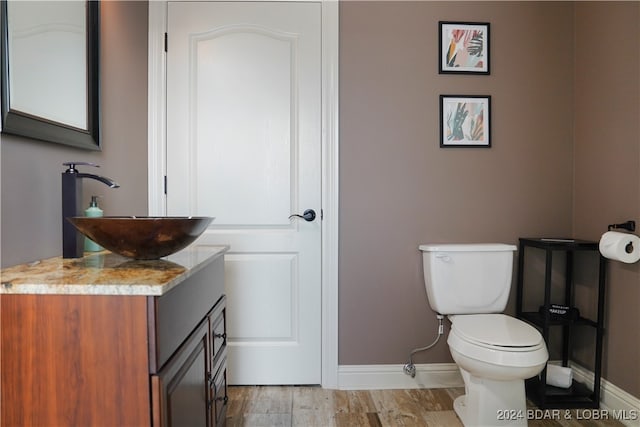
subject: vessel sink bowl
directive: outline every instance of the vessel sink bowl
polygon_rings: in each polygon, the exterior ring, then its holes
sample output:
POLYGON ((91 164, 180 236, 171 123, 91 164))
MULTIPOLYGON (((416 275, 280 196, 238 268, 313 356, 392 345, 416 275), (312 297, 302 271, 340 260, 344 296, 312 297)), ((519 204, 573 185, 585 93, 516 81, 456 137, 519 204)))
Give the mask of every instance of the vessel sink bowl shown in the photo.
POLYGON ((79 231, 101 246, 110 251, 125 257, 144 260, 161 258, 183 249, 199 237, 207 228, 213 219, 212 217, 118 217, 71 217, 67 218, 79 231))

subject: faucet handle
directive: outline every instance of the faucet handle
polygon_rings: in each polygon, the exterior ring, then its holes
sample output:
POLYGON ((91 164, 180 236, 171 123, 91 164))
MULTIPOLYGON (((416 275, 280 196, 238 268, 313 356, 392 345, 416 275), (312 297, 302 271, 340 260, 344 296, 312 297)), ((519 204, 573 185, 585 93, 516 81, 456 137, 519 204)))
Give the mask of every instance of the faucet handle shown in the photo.
POLYGON ((72 172, 77 170, 75 165, 84 165, 89 166, 100 167, 99 165, 94 163, 88 162, 80 162, 72 161, 70 162, 64 162, 63 164, 64 166, 68 166, 68 168, 67 172, 72 172))

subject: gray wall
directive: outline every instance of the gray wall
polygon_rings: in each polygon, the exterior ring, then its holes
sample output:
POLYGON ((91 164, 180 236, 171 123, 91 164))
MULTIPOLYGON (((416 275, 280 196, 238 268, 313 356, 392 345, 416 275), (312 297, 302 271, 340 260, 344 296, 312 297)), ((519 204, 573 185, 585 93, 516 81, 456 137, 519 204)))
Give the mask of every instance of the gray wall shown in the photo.
POLYGON ((91 180, 85 180, 84 189, 86 206, 92 193, 102 196, 101 203, 106 215, 145 215, 147 211, 147 2, 107 1, 101 3, 101 59, 102 123, 103 151, 93 152, 1 134, 0 139, 2 154, 1 187, 2 195, 2 267, 48 257, 61 255, 61 174, 65 169, 61 163, 68 161, 91 161, 102 167, 94 172, 115 179, 122 188, 112 189, 91 180))
MULTIPOLYGON (((608 225, 634 219, 640 227, 640 2, 615 3, 585 2, 576 6, 575 80, 574 195, 574 235, 597 240, 608 225)), ((640 396, 640 375, 637 368, 640 354, 640 263, 630 264, 610 261, 607 279, 604 367, 605 378, 636 396, 640 396)), ((578 345, 584 347, 585 338, 578 345)))
MULTIPOLYGON (((638 88, 640 46, 638 3, 460 2, 345 2, 341 4, 341 72, 340 364, 405 363, 409 350, 431 341, 437 324, 426 300, 418 244, 425 242, 516 242, 519 236, 563 235, 596 240, 609 223, 640 218, 640 154, 638 88), (438 95, 448 93, 493 95, 493 147, 489 149, 438 149, 438 95), (491 76, 440 76, 437 72, 437 20, 491 21, 492 69, 491 76)), ((93 153, 2 135, 2 266, 60 254, 60 163, 69 160, 89 160, 102 164, 101 172, 118 180, 123 187, 116 190, 87 186, 85 193, 101 193, 106 214, 145 214, 147 210, 146 88, 147 80, 147 3, 102 1, 103 25, 102 68, 104 152, 93 153)), ((638 333, 639 265, 609 264, 604 377, 633 395, 640 396, 640 377, 632 375, 640 358, 638 333)), ((421 364, 451 361, 445 341, 415 360, 421 364)))
MULTIPOLYGON (((405 362, 411 349, 428 344, 437 330, 437 321, 427 302, 424 286, 421 255, 417 248, 420 243, 461 242, 495 242, 516 243, 519 236, 569 236, 572 230, 573 8, 570 3, 540 2, 497 3, 421 2, 346 2, 341 4, 340 109, 340 198, 340 364, 380 364, 405 362), (488 149, 439 149, 439 94, 483 94, 492 95, 492 147, 488 149), (438 20, 491 22, 491 76, 438 75, 438 20)), ((419 362, 451 362, 445 339, 437 347, 414 358, 419 362)))

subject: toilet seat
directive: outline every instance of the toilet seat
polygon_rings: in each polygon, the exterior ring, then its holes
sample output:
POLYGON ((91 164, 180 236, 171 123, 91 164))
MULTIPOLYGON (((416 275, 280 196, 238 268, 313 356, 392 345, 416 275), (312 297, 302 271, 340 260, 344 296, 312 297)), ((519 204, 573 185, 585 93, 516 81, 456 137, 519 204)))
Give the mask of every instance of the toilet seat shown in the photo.
MULTIPOLYGON (((545 343, 540 334, 536 329, 522 321, 502 314, 480 314, 476 315, 460 315, 450 316, 452 327, 447 340, 451 351, 484 364, 493 365, 498 367, 525 368, 541 367, 537 372, 542 369, 548 358, 548 354, 545 343)), ((454 355, 454 360, 458 361, 454 355)))
POLYGON ((538 330, 521 320, 502 314, 474 314, 472 315, 454 315, 448 317, 452 323, 452 331, 460 338, 467 342, 481 347, 500 351, 517 352, 536 351, 545 342, 538 330))

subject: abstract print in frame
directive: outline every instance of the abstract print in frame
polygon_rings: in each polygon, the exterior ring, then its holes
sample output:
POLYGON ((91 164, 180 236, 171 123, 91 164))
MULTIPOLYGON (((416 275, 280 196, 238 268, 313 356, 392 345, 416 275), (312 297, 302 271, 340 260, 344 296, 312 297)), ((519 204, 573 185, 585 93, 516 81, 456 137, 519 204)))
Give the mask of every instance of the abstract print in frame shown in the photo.
POLYGON ((439 21, 439 74, 490 74, 489 49, 489 37, 490 23, 451 22, 439 21))
POLYGON ((490 111, 491 97, 483 95, 440 95, 440 147, 483 147, 487 148, 491 146, 490 133, 490 111))

